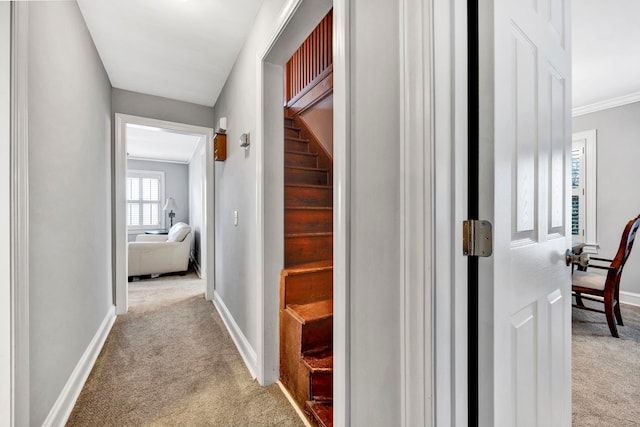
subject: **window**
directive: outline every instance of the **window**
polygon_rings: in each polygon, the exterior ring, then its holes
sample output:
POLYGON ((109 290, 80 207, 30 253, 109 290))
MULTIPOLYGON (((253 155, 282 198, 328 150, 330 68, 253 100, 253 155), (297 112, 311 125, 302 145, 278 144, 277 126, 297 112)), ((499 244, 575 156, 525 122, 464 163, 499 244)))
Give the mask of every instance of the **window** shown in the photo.
POLYGON ((149 229, 164 228, 164 216, 162 210, 162 202, 164 199, 164 173, 159 171, 140 171, 128 170, 126 185, 127 209, 127 227, 130 229, 149 229))
POLYGON ((571 186, 572 190, 571 201, 571 230, 573 242, 580 243, 597 244, 596 223, 596 130, 574 133, 572 139, 571 166, 571 186))

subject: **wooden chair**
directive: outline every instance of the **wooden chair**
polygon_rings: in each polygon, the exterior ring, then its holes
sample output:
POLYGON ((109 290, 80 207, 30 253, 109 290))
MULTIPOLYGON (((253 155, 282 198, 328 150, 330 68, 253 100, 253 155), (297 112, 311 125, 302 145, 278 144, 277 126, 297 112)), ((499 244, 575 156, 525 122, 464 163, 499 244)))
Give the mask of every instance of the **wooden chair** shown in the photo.
POLYGON ((573 306, 578 308, 596 312, 605 313, 611 334, 615 337, 619 337, 616 324, 623 326, 619 302, 619 285, 623 268, 631 251, 637 230, 640 225, 640 215, 628 222, 623 232, 619 248, 614 260, 596 257, 590 257, 588 268, 579 266, 572 274, 572 290, 577 302, 573 306), (604 303, 604 311, 584 306, 583 299, 604 303), (607 275, 587 271, 593 268, 607 270, 607 275), (591 261, 608 262, 609 265, 592 264, 591 261), (603 299, 597 299, 589 296, 595 296, 603 299))

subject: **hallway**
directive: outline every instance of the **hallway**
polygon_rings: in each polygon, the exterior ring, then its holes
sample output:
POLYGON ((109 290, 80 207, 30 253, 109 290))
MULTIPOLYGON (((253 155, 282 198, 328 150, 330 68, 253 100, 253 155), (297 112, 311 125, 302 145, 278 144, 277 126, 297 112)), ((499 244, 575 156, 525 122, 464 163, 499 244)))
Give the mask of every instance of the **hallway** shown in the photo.
POLYGON ((68 421, 66 426, 158 426, 162 425, 269 426, 299 426, 304 425, 276 384, 264 388, 252 379, 214 306, 203 298, 204 282, 192 273, 183 278, 172 276, 130 283, 129 295, 131 305, 128 314, 118 317, 68 421))

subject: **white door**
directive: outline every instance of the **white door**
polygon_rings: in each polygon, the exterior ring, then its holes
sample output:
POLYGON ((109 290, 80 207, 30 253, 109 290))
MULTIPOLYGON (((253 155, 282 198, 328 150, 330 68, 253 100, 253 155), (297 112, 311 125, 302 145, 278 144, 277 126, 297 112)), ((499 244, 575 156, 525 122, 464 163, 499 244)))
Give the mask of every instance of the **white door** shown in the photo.
POLYGON ((569 165, 571 142, 570 49, 569 0, 482 0, 479 5, 480 67, 480 218, 490 220, 495 228, 493 256, 479 260, 480 304, 480 393, 480 426, 571 426, 570 269, 565 265, 564 253, 571 243, 569 224, 569 165))

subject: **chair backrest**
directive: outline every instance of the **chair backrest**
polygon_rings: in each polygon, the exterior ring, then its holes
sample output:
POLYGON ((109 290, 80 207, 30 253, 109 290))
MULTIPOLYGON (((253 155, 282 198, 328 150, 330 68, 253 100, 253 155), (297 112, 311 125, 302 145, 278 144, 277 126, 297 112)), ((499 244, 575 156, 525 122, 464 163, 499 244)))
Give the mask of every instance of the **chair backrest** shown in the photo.
POLYGON ((191 227, 183 222, 178 222, 171 228, 166 239, 170 241, 182 242, 187 235, 191 232, 191 227))
POLYGON ((626 226, 623 232, 619 248, 611 264, 611 267, 615 268, 618 276, 620 275, 631 251, 637 231, 640 226, 640 214, 639 216, 629 221, 626 226))

